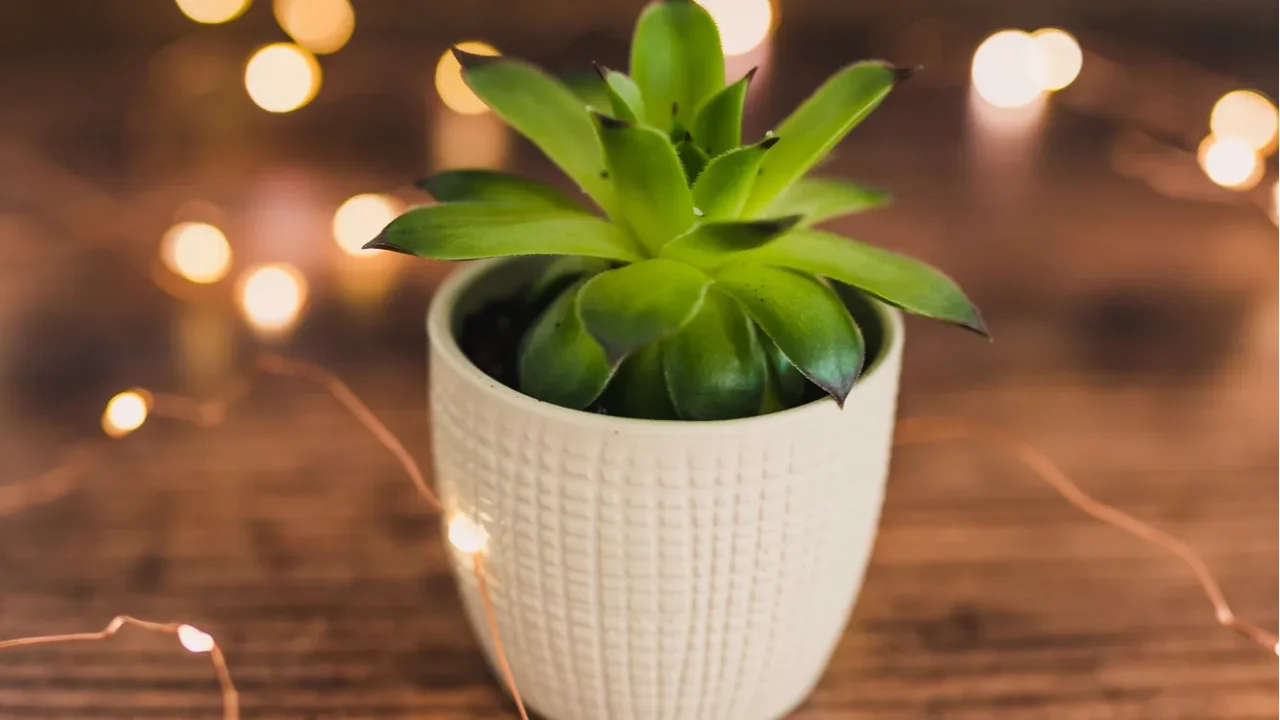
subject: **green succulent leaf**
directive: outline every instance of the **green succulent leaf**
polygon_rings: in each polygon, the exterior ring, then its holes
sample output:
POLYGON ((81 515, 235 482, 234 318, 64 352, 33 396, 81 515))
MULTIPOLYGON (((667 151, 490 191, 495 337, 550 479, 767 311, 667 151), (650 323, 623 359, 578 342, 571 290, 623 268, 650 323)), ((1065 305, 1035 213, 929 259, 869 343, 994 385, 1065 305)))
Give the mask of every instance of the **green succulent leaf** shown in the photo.
POLYGON ((624 73, 609 69, 597 64, 596 69, 604 82, 609 98, 609 103, 615 116, 628 122, 635 123, 642 122, 646 119, 644 101, 640 88, 629 76, 624 73))
POLYGON ((373 240, 363 247, 370 249, 383 249, 440 260, 457 260, 519 255, 576 255, 632 262, 641 259, 625 231, 613 223, 581 212, 518 205, 481 203, 449 203, 411 209, 394 220, 373 240))
POLYGON ((605 166, 599 144, 594 141, 594 127, 584 103, 562 82, 530 64, 509 58, 476 55, 454 48, 453 52, 463 67, 463 77, 469 87, 505 121, 537 146, 608 213, 613 209, 612 186, 604 176, 605 166))
POLYGON ((776 134, 782 139, 763 161, 746 208, 747 215, 761 211, 819 161, 855 126, 880 104, 894 86, 906 73, 883 63, 871 61, 850 65, 831 77, 777 128, 776 134))
POLYGON ((770 369, 772 382, 777 398, 782 409, 796 406, 803 400, 809 383, 802 373, 781 352, 773 341, 766 337, 761 340, 770 369))
POLYGON ((754 325, 734 299, 713 290, 708 293, 697 314, 677 333, 662 344, 666 383, 673 403, 681 418, 692 420, 719 420, 751 416, 761 407, 768 372, 763 351, 757 338, 754 325))
POLYGON ((634 350, 675 333, 690 320, 702 304, 710 278, 690 265, 667 259, 652 259, 601 273, 588 281, 581 292, 579 310, 588 332, 600 342, 611 361, 616 362, 634 350))
POLYGON ((676 151, 684 170, 687 183, 691 186, 700 175, 710 160, 705 152, 697 146, 692 137, 686 133, 682 140, 676 143, 676 151))
POLYGON ((606 85, 596 73, 588 71, 573 71, 560 76, 561 80, 575 96, 584 107, 594 107, 601 108, 609 106, 610 100, 606 85))
POLYGON ((893 200, 887 192, 832 179, 805 178, 799 180, 785 191, 769 205, 766 214, 771 215, 800 215, 804 218, 800 226, 807 227, 836 217, 863 212, 889 204, 893 200))
POLYGON ((692 134, 699 145, 713 158, 741 146, 741 132, 746 95, 752 80, 758 68, 752 68, 744 77, 722 89, 710 97, 698 108, 692 127, 692 134))
POLYGON ((600 403, 606 412, 612 415, 643 419, 666 420, 679 419, 670 397, 663 370, 663 349, 661 343, 652 343, 635 351, 622 362, 600 399, 600 403))
POLYGON ((586 281, 582 281, 567 289, 542 313, 524 337, 519 354, 518 380, 521 391, 539 400, 574 409, 584 408, 597 398, 609 382, 612 372, 603 350, 586 332, 576 310, 579 292, 586 281))
POLYGON ((713 270, 731 261, 741 253, 761 247, 790 230, 800 220, 798 216, 765 220, 704 223, 687 233, 669 242, 662 250, 662 256, 682 261, 704 270, 713 270))
POLYGON ((960 325, 985 336, 988 332, 977 309, 953 280, 934 268, 918 260, 822 231, 798 230, 745 255, 745 261, 789 268, 829 278, 852 286, 911 313, 960 325))
POLYGON ((859 373, 864 357, 863 341, 859 330, 835 292, 811 276, 784 269, 738 263, 725 267, 716 277, 716 287, 736 299, 788 360, 812 382, 843 404, 859 373))
POLYGON ((718 30, 713 19, 701 6, 689 0, 670 0, 650 4, 642 13, 637 23, 632 45, 630 74, 642 90, 648 123, 664 130, 671 127, 673 118, 680 120, 685 127, 691 127, 694 113, 704 100, 721 89, 725 83, 724 59, 718 30))
POLYGON ((536 279, 530 288, 530 296, 536 300, 572 279, 594 276, 611 268, 613 264, 608 260, 599 258, 578 256, 560 256, 551 261, 536 279))
POLYGON ((617 190, 617 199, 621 217, 650 251, 655 253, 665 242, 689 229, 695 221, 692 197, 681 162, 674 148, 663 133, 653 128, 624 122, 602 115, 597 115, 610 176, 617 190))
POLYGON ((708 219, 735 219, 740 217, 751 190, 758 169, 767 151, 776 144, 778 138, 770 138, 755 145, 730 150, 712 159, 694 183, 692 190, 695 207, 708 219))
POLYGON ((580 206, 555 188, 517 175, 486 169, 461 169, 442 172, 416 181, 415 186, 429 193, 438 201, 443 203, 462 202, 485 202, 519 204, 584 212, 580 206))

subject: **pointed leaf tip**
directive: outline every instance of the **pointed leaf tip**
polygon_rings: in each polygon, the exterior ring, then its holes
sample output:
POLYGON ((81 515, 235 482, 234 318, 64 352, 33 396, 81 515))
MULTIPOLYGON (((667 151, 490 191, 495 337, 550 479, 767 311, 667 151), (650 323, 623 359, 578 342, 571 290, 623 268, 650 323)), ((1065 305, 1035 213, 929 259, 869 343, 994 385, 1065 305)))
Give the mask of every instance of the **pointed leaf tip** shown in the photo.
POLYGON ((608 68, 593 60, 592 65, 596 72, 602 80, 607 80, 608 68))
POLYGON ((591 114, 595 115, 596 122, 600 123, 600 127, 607 129, 624 129, 631 127, 631 123, 613 117, 613 115, 606 115, 597 110, 591 110, 591 114))
POLYGON ((630 123, 594 110, 593 109, 592 114, 596 119, 602 128, 608 130, 619 130, 631 127, 630 123))
POLYGON ((767 150, 771 148, 779 142, 780 138, 777 136, 772 136, 767 138, 766 138, 758 144, 761 149, 767 150))
POLYGON ((759 69, 759 66, 755 66, 748 70, 744 77, 748 83, 752 82, 759 69))
POLYGON ((363 245, 361 249, 370 250, 383 250, 408 255, 414 254, 403 248, 384 240, 380 234, 379 236, 363 245))
POLYGON ((465 71, 481 67, 500 60, 501 56, 475 54, 461 49, 457 46, 451 46, 450 51, 465 71))
POLYGON ((923 66, 917 65, 908 67, 891 67, 890 69, 894 76, 894 84, 900 84, 909 79, 919 71, 923 70, 923 66))

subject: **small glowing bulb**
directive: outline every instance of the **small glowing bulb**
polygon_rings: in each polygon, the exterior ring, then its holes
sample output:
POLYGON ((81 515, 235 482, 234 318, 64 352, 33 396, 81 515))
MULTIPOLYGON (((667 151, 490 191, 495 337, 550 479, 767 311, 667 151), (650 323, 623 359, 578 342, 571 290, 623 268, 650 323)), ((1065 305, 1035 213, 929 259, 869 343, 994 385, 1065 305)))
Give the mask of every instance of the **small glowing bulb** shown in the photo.
POLYGON ((215 648, 215 641, 210 635, 190 625, 185 624, 178 627, 177 636, 182 646, 191 653, 209 653, 215 648))
POLYGON ((142 393, 136 390, 129 390, 115 395, 108 403, 104 411, 101 422, 103 430, 110 438, 122 438, 140 427, 145 421, 149 411, 148 402, 142 393))
POLYGON ((321 84, 321 69, 315 57, 305 49, 289 43, 275 43, 258 49, 250 58, 245 69, 245 86, 253 102, 263 109, 275 113, 283 113, 295 110, 309 103, 315 96, 321 84))
POLYGON ((1232 138, 1223 138, 1211 135, 1204 139, 1199 147, 1198 154, 1199 163, 1206 174, 1214 183, 1227 188, 1239 190, 1246 190, 1255 186, 1262 177, 1263 167, 1257 152, 1252 146, 1238 139, 1232 138))
POLYGON ((1001 108, 1018 108, 1031 105, 1041 96, 1048 84, 1048 71, 1045 55, 1032 37, 1025 32, 1013 30, 1002 30, 985 39, 975 52, 972 63, 972 82, 979 96, 990 105, 1001 108))
POLYGON ((306 300, 306 283, 302 275, 292 266, 285 264, 259 266, 246 270, 241 279, 239 297, 242 310, 248 322, 258 330, 271 333, 286 330, 295 323, 306 300))
POLYGON ((251 0, 176 0, 176 4, 181 12, 191 20, 205 24, 217 24, 227 22, 241 15, 251 5, 251 0))
POLYGON ((355 12, 349 0, 275 0, 273 6, 274 14, 279 25, 300 45, 317 54, 328 54, 340 50, 351 38, 355 25, 355 12))
POLYGON ((172 272, 194 283, 205 284, 217 282, 225 276, 230 266, 232 255, 231 248, 224 234, 217 228, 209 224, 194 222, 183 222, 175 225, 167 231, 162 240, 160 254, 162 262, 172 272))
POLYGON ((1032 33, 1032 37, 1043 56, 1046 67, 1046 81, 1044 89, 1052 91, 1062 90, 1068 86, 1078 77, 1083 65, 1083 54, 1078 42, 1069 32, 1055 28, 1043 28, 1032 33))
MULTIPOLYGON (((450 50, 441 56, 435 71, 435 85, 440 97, 446 106, 457 113, 469 115, 483 114, 489 110, 487 104, 472 92, 463 79, 460 65, 450 50)), ((496 49, 487 43, 476 41, 469 41, 456 44, 459 49, 473 54, 495 56, 500 54, 496 49)))
POLYGON ((1218 100, 1211 113, 1210 126, 1212 134, 1221 138, 1238 140, 1259 151, 1268 146, 1275 140, 1280 120, 1277 109, 1267 98, 1256 92, 1247 90, 1238 90, 1228 93, 1218 100))
POLYGON ((767 39, 773 26, 774 16, 771 0, 696 0, 713 18, 720 32, 723 53, 728 56, 742 55, 752 51, 767 39))
POLYGON ((357 256, 371 254, 375 251, 364 250, 363 245, 378 235, 401 211, 400 203, 392 197, 376 194, 361 194, 353 197, 344 202, 335 213, 333 223, 333 234, 338 246, 346 253, 357 256))
POLYGON ((483 551, 487 545, 488 535, 484 529, 465 515, 457 514, 449 521, 447 535, 450 542, 457 550, 467 554, 473 554, 483 551))

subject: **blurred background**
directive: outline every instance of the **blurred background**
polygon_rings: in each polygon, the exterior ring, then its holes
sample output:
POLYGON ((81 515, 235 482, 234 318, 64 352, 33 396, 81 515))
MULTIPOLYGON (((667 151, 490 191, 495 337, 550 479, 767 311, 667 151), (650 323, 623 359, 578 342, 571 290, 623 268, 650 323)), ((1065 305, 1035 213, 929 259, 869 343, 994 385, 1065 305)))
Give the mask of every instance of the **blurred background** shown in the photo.
MULTIPOLYGON (((134 386, 200 396, 218 392, 264 347, 319 362, 346 378, 426 462, 424 309, 447 265, 358 250, 398 211, 429 200, 411 187, 413 179, 449 167, 499 167, 569 186, 533 148, 510 132, 463 86, 448 46, 527 57, 569 80, 588 102, 600 92, 589 61, 625 69, 629 34, 642 2, 358 0, 44 0, 0 3, 0 492, 60 462, 75 442, 100 442, 100 462, 68 491, 0 517, 0 637, 97 627, 116 612, 200 620, 217 633, 243 680, 248 717, 505 717, 507 711, 464 627, 433 529, 395 466, 319 392, 284 380, 259 387, 225 425, 205 431, 149 422, 134 386)), ((822 172, 892 190, 896 206, 833 223, 834 230, 930 261, 956 278, 983 309, 995 343, 912 320, 901 414, 969 416, 1012 429, 1046 451, 1103 498, 1175 532, 1207 556, 1242 614, 1274 627, 1277 609, 1277 4, 1268 0, 973 0, 957 3, 820 0, 706 0, 723 33, 732 79, 759 65, 748 103, 747 137, 760 137, 839 66, 870 56, 924 68, 848 138, 822 172)), ((868 586, 831 673, 803 717, 1275 717, 1274 665, 1216 626, 1192 578, 1170 560, 1075 513, 1008 463, 952 448, 899 454, 868 586)), ((216 703, 202 669, 146 640, 121 641, 126 657, 97 646, 0 657, 0 717, 187 717, 216 703)))

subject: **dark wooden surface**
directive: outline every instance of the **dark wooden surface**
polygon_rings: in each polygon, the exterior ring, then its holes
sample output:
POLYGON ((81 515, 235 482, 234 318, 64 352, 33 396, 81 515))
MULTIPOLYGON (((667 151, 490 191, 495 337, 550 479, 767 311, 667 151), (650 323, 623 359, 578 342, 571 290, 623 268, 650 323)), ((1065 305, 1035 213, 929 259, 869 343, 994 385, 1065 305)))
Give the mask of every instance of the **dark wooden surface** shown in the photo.
MULTIPOLYGON (((1173 151, 1154 172, 1187 191, 1175 199, 1115 170, 1135 135, 1153 131, 1130 96, 1064 94, 1024 140, 991 138, 967 113, 963 58, 952 53, 930 81, 904 88, 841 149, 828 171, 893 188, 897 207, 837 224, 838 230, 934 261, 962 282, 985 310, 996 343, 911 320, 901 414, 969 417, 1005 427, 1043 449, 1094 494, 1183 538, 1208 560, 1239 615, 1273 628, 1277 621, 1277 232, 1264 207, 1276 170, 1254 194, 1232 195, 1206 184, 1189 156, 1173 151)), ((184 303, 150 282, 156 242, 177 212, 215 218, 229 233, 240 267, 253 260, 290 260, 309 276, 313 298, 300 325, 278 350, 325 364, 351 382, 423 462, 428 462, 422 310, 444 267, 396 259, 377 266, 388 282, 369 304, 352 302, 353 265, 328 239, 329 213, 348 194, 402 189, 440 158, 431 138, 443 126, 429 71, 447 39, 381 44, 367 34, 326 63, 327 84, 314 105, 290 116, 267 116, 244 101, 236 76, 243 52, 270 34, 225 28, 188 29, 174 21, 173 52, 209 58, 214 90, 194 100, 168 95, 141 29, 109 34, 92 53, 63 43, 43 52, 31 37, 0 68, 0 486, 55 465, 73 442, 92 437, 105 400, 128 385, 193 394, 213 392, 260 348, 230 305, 231 280, 184 303)), ((97 629, 116 613, 198 623, 224 644, 249 718, 513 718, 466 627, 434 523, 395 463, 324 394, 293 380, 266 380, 221 426, 206 431, 156 420, 122 442, 101 441, 99 462, 66 497, 0 519, 0 637, 97 629)), ((847 718, 1276 718, 1276 659, 1217 626, 1194 577, 1176 560, 1079 514, 1010 460, 962 446, 904 449, 896 454, 876 552, 851 624, 824 681, 796 720, 847 718)), ((203 659, 180 652, 171 639, 129 634, 110 642, 0 653, 0 718, 216 718, 216 687, 203 659)), ((819 23, 781 35, 751 122, 761 130, 840 62, 865 54, 893 55, 896 35, 810 2, 819 23), (855 44, 839 44, 829 22, 847 22, 855 44)), ((1233 5, 1227 21, 1245 34, 1214 73, 1192 62, 1187 78, 1205 118, 1214 94, 1246 81, 1274 83, 1274 16, 1233 5)), ((537 154, 515 145, 515 168, 552 178, 537 154)), ((1097 34, 1098 42, 1159 58, 1161 51, 1097 34)), ((1193 147, 1203 126, 1189 126, 1166 142, 1193 147)), ((454 20, 448 31, 477 34, 483 23, 454 20)), ((584 62, 593 53, 576 45, 560 61, 584 62)), ((512 46, 537 46, 512 28, 512 46)))

